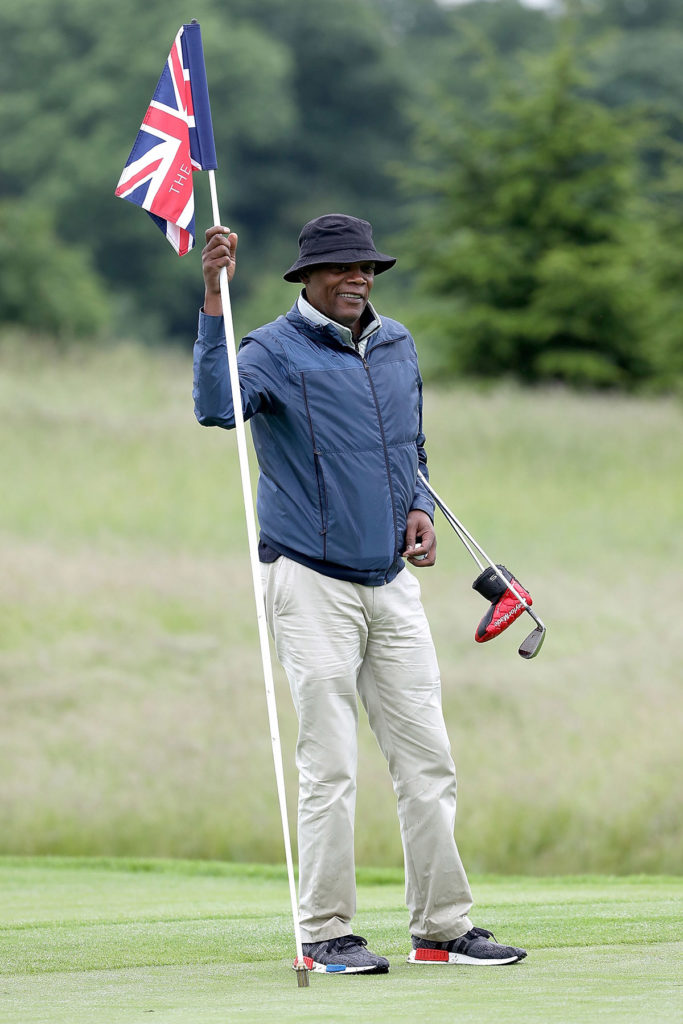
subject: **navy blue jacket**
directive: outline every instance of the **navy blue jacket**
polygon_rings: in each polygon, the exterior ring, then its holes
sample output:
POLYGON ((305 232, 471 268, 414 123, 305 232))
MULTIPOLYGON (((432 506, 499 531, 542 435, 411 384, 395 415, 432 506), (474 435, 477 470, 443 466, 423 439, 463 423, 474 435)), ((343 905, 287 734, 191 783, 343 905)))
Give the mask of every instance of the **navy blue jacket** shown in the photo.
MULTIPOLYGON (((252 435, 260 469, 256 504, 263 542, 325 573, 375 586, 392 580, 404 564, 400 556, 404 547, 407 514, 412 509, 422 509, 433 518, 434 502, 417 479, 418 462, 427 476, 422 423, 422 385, 413 338, 400 323, 383 317, 381 327, 369 338, 364 358, 343 342, 332 326, 316 326, 301 316, 296 304, 289 313, 249 334, 241 343, 238 360, 244 418, 251 419, 252 435)), ((222 318, 201 315, 194 357, 194 412, 201 425, 235 426, 222 318)))

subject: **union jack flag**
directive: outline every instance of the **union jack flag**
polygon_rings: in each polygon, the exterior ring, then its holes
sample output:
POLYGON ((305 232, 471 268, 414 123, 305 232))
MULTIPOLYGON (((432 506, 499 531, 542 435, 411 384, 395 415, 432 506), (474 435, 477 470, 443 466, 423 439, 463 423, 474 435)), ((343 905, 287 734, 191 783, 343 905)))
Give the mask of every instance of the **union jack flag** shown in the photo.
POLYGON ((194 204, 192 171, 215 169, 217 166, 200 28, 196 22, 182 26, 178 32, 137 137, 114 194, 144 208, 164 233, 178 255, 185 255, 195 244, 194 204))

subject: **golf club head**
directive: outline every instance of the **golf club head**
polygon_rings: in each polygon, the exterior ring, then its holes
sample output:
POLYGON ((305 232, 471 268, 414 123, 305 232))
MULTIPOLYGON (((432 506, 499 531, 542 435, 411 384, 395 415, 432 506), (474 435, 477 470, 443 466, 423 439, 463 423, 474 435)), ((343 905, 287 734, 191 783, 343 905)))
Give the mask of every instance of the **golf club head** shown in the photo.
POLYGON ((535 657, 539 652, 545 639, 546 631, 546 626, 538 625, 526 638, 519 647, 518 652, 520 656, 528 660, 535 657))

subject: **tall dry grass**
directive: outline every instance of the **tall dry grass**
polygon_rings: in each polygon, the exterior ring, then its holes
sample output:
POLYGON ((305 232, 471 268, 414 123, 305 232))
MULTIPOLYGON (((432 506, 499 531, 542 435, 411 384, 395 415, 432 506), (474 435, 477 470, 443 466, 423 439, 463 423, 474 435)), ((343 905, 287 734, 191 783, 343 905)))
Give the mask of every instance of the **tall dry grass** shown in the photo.
MULTIPOLYGON (((17 340, 2 347, 0 381, 2 495, 0 513, 0 852, 105 853, 281 861, 282 847, 257 643, 234 438, 222 431, 199 429, 192 415, 190 354, 121 346, 115 350, 54 352, 17 340)), ((493 557, 510 566, 531 590, 550 631, 541 657, 527 664, 514 653, 530 619, 483 648, 471 639, 484 602, 470 589, 476 570, 444 522, 439 523, 439 566, 419 576, 440 658, 445 709, 459 774, 458 841, 470 870, 521 872, 679 872, 683 859, 681 828, 681 586, 682 411, 674 401, 460 386, 426 394, 426 426, 433 482, 493 557)), ((365 864, 401 864, 392 785, 366 723, 362 721, 357 831, 358 861, 365 864)), ((293 751, 296 727, 283 674, 275 667, 291 815, 295 806, 293 751)))

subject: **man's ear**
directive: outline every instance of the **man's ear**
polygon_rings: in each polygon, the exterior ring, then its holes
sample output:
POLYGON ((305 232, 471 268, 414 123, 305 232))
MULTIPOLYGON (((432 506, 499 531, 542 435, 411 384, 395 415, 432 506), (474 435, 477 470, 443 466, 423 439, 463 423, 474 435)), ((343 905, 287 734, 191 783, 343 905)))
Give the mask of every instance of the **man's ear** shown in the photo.
POLYGON ((307 283, 310 278, 310 274, 304 270, 301 270, 299 276, 301 281, 304 285, 307 284, 307 283))

